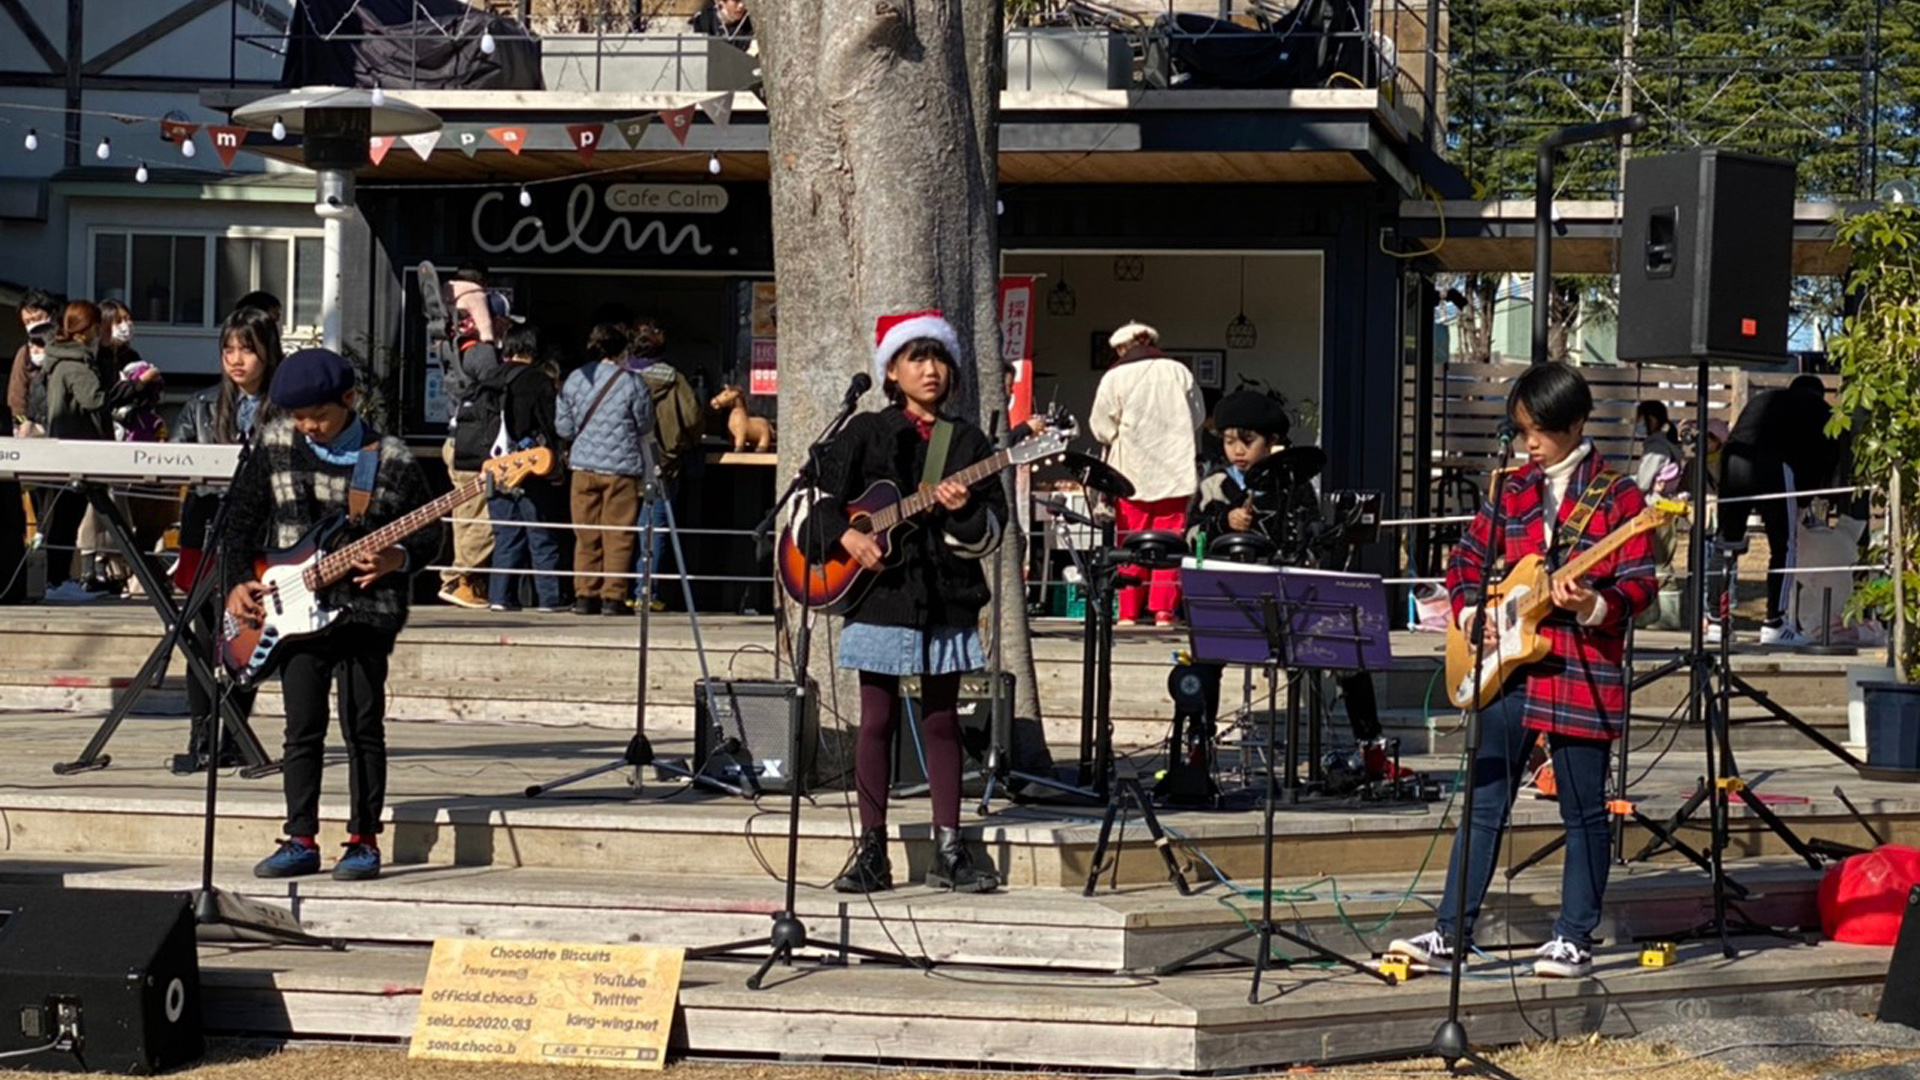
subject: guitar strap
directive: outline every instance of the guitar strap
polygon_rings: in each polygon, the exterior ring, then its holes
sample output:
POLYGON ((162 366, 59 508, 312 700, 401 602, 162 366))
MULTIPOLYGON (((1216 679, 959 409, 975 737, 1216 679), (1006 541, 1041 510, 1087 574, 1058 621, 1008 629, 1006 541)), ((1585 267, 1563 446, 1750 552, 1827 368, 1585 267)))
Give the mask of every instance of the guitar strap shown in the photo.
POLYGON ((920 483, 921 489, 930 489, 938 485, 945 477, 944 468, 953 437, 954 425, 947 418, 936 421, 931 431, 926 461, 920 483))
POLYGON ((362 447, 355 462, 348 499, 348 510, 349 520, 356 524, 362 520, 370 507, 372 493, 378 474, 380 444, 377 440, 362 447))
POLYGON ((1618 474, 1608 469, 1601 469, 1594 477, 1559 529, 1555 546, 1562 554, 1569 554, 1582 536, 1602 500, 1618 478, 1618 474))

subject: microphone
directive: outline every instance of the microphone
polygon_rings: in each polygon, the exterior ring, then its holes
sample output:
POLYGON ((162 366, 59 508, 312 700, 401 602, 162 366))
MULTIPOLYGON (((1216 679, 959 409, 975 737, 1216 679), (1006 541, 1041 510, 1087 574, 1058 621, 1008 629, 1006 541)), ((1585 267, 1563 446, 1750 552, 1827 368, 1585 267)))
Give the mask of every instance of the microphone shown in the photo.
POLYGON ((1498 437, 1504 448, 1512 443, 1520 433, 1519 425, 1513 420, 1509 418, 1502 422, 1498 430, 1498 437))
POLYGON ((850 409, 856 405, 860 397, 872 387, 873 381, 872 376, 866 372, 860 372, 853 376, 843 400, 843 408, 850 409))

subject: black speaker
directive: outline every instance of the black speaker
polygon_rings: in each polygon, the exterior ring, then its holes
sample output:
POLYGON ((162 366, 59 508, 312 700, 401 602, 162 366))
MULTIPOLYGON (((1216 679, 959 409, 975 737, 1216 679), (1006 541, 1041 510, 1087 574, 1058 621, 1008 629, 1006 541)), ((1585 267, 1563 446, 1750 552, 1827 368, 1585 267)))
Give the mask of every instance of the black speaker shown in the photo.
MULTIPOLYGON (((1011 718, 1015 679, 1012 672, 1001 672, 996 689, 994 678, 983 671, 962 676, 956 709, 963 760, 963 795, 976 798, 984 792, 986 765, 996 739, 1002 747, 1011 750, 1011 718)), ((895 787, 914 787, 926 783, 923 713, 915 680, 902 680, 902 721, 896 726, 893 744, 893 783, 895 787)))
POLYGON ((711 762, 714 774, 730 783, 744 783, 740 769, 748 766, 762 791, 787 792, 795 782, 802 793, 818 786, 817 766, 819 743, 817 694, 811 682, 803 694, 791 682, 758 680, 715 680, 697 680, 694 768, 705 772, 711 762), (708 684, 718 716, 709 709, 708 684), (737 752, 728 753, 737 742, 737 752))
POLYGON ((34 1070, 151 1074, 175 1068, 202 1057, 201 998, 191 905, 186 894, 0 885, 0 1053, 58 1045, 43 1051, 5 1059, 6 1067, 34 1070))
POLYGON ((1766 366, 1786 363, 1791 272, 1795 173, 1793 163, 1708 147, 1664 156, 1632 158, 1627 165, 1621 237, 1617 356, 1624 361, 1686 364, 1701 360, 1766 366))
POLYGON ((1891 957, 1878 1017, 1881 1022, 1899 1023, 1920 1030, 1920 884, 1910 890, 1900 932, 1891 957))

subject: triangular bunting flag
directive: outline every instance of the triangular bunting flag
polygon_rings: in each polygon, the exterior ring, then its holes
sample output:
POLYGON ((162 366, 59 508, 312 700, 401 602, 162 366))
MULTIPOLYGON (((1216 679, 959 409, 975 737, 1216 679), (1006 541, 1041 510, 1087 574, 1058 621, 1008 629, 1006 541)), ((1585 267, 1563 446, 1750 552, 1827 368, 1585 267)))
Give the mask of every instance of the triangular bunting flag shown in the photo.
POLYGON ((576 124, 565 127, 569 138, 584 163, 590 163, 605 129, 602 124, 576 124))
POLYGON ((423 161, 427 161, 440 140, 442 133, 439 129, 415 135, 402 136, 402 141, 423 161))
POLYGON ((613 126, 618 130, 629 149, 637 149, 642 139, 653 121, 651 117, 642 116, 616 121, 613 126))
POLYGON ((518 155, 524 147, 528 131, 526 127, 508 126, 488 128, 486 134, 514 155, 518 155))
POLYGON ((231 168, 237 153, 244 143, 247 135, 247 130, 241 126, 221 125, 212 125, 207 129, 215 151, 224 167, 231 168))
POLYGON ((160 123, 163 140, 172 143, 183 143, 190 140, 199 129, 199 124, 176 120, 162 119, 160 123))
POLYGON ((480 149, 484 131, 476 127, 466 126, 454 126, 445 129, 456 145, 469 158, 474 157, 480 149))
POLYGON ((396 141, 395 136, 371 136, 369 142, 369 155, 371 163, 376 167, 380 166, 385 157, 396 141))
POLYGON ((678 109, 662 111, 660 116, 680 145, 685 147, 696 110, 692 105, 678 109))
POLYGON ((730 122, 734 101, 734 94, 730 91, 718 97, 699 103, 700 110, 705 113, 713 124, 719 127, 726 127, 730 122))

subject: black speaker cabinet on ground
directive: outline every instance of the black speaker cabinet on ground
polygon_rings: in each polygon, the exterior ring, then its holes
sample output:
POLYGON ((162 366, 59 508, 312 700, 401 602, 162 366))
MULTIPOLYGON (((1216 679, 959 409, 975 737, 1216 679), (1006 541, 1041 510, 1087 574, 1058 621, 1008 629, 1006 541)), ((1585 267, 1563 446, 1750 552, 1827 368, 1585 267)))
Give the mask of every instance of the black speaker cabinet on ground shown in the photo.
POLYGON ((1881 1022, 1899 1023, 1920 1030, 1920 885, 1910 890, 1900 932, 1891 958, 1878 1016, 1881 1022))
POLYGON ((78 1033, 72 1047, 0 1060, 5 1067, 33 1070, 151 1074, 178 1067, 202 1057, 201 997, 190 899, 183 894, 0 885, 0 1052, 27 1050, 57 1041, 66 1029, 78 1033))
MULTIPOLYGON (((791 682, 756 680, 711 680, 714 704, 719 711, 717 726, 708 706, 707 679, 695 682, 696 714, 694 768, 703 771, 723 740, 738 739, 743 749, 738 758, 749 763, 761 790, 784 793, 797 781, 803 794, 818 785, 817 766, 819 743, 817 694, 811 684, 802 696, 791 682)), ((737 763, 717 763, 715 775, 730 783, 743 783, 737 763)))
MULTIPOLYGON (((1002 672, 997 695, 991 675, 976 672, 962 677, 956 709, 963 757, 963 773, 976 773, 963 784, 963 795, 977 798, 985 789, 984 769, 997 734, 1001 746, 1011 749, 1011 724, 1015 679, 1012 672, 1002 672)), ((926 783, 923 712, 915 680, 902 680, 902 712, 893 743, 893 784, 897 787, 911 787, 926 783)))
POLYGON ((1689 364, 1702 360, 1759 365, 1787 363, 1795 174, 1793 163, 1706 147, 1677 154, 1632 158, 1627 165, 1621 237, 1617 356, 1624 361, 1689 364))

